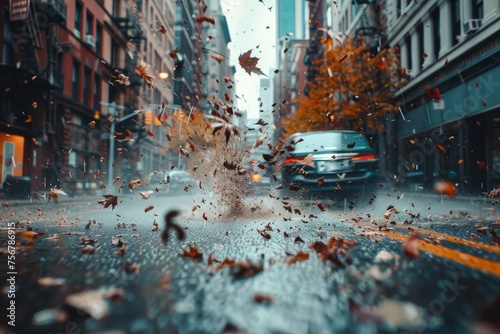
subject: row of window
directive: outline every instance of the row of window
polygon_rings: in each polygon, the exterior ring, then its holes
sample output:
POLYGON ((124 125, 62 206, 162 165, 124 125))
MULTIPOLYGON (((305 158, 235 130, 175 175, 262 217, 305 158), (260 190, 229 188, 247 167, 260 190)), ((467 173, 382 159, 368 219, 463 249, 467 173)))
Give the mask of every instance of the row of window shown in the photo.
POLYGON ((72 79, 72 86, 71 95, 73 100, 82 103, 94 109, 98 108, 99 106, 101 89, 102 85, 101 78, 92 71, 89 67, 83 65, 83 69, 82 69, 82 65, 78 60, 73 60, 72 79), (82 71, 83 70, 83 80, 81 80, 82 76, 82 71))
MULTIPOLYGON (((408 69, 414 69, 418 71, 424 63, 428 56, 433 63, 438 59, 441 49, 441 44, 443 39, 448 39, 450 36, 445 36, 442 34, 447 34, 451 35, 451 47, 460 42, 461 31, 463 23, 461 9, 461 0, 450 0, 449 4, 451 13, 449 27, 451 29, 441 30, 441 17, 440 8, 438 7, 431 11, 429 24, 421 22, 417 24, 415 32, 416 38, 416 44, 412 42, 412 37, 409 32, 400 43, 400 49, 405 51, 401 53, 401 63, 408 69), (426 40, 425 35, 425 29, 431 29, 431 40, 426 40), (425 50, 432 50, 432 54, 426 54, 425 50), (413 57, 414 54, 418 54, 418 57, 413 57)), ((484 14, 483 11, 483 0, 471 0, 472 9, 471 16, 475 19, 482 19, 484 14)))
POLYGON ((84 10, 83 5, 79 2, 75 2, 75 10, 74 17, 75 25, 73 31, 75 35, 79 38, 83 39, 85 43, 95 48, 95 52, 100 56, 102 52, 102 41, 103 27, 94 17, 89 10, 85 10, 85 24, 83 28, 83 19, 84 10))

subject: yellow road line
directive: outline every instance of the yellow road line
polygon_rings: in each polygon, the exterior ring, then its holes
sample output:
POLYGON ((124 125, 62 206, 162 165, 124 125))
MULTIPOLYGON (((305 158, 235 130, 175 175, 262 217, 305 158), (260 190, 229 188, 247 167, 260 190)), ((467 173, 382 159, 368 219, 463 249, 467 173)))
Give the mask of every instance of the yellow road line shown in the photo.
MULTIPOLYGON (((483 243, 465 239, 437 232, 428 230, 421 228, 412 226, 412 229, 416 232, 430 235, 433 237, 439 237, 451 242, 460 244, 477 248, 488 251, 493 253, 500 254, 500 247, 498 246, 488 245, 483 243)), ((407 228, 409 225, 404 225, 400 223, 397 223, 397 226, 401 228, 407 228)))
MULTIPOLYGON (((419 239, 419 248, 422 250, 447 259, 451 260, 478 270, 482 270, 497 276, 500 276, 500 262, 492 261, 455 250, 450 249, 442 246, 429 243, 419 239)), ((386 235, 391 238, 403 242, 407 240, 408 236, 404 234, 392 231, 385 231, 386 235)))

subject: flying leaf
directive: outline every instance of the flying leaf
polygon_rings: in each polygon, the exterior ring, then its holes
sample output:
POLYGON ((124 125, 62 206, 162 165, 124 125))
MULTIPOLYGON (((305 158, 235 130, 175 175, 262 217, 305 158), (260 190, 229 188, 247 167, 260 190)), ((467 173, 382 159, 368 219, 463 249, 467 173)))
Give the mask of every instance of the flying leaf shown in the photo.
POLYGON ((215 25, 215 19, 209 16, 205 15, 200 15, 195 18, 196 22, 199 23, 207 22, 213 25, 215 25))
POLYGON ((439 181, 434 184, 434 189, 435 193, 452 197, 456 195, 457 191, 455 185, 450 181, 439 181))
POLYGON ((240 65, 250 76, 252 72, 258 75, 262 75, 266 76, 266 74, 262 72, 260 68, 257 67, 258 62, 260 58, 255 57, 251 57, 251 55, 252 49, 240 55, 238 59, 240 65))
POLYGON ((220 55, 216 54, 211 54, 211 58, 217 61, 219 64, 223 62, 221 61, 224 61, 224 57, 220 55))
POLYGON ((105 207, 103 208, 107 208, 111 205, 113 210, 116 205, 117 205, 117 201, 118 197, 115 195, 107 194, 102 196, 105 198, 96 202, 99 204, 101 204, 105 207))
POLYGON ((439 101, 441 98, 440 91, 438 87, 432 88, 431 89, 429 85, 425 85, 424 88, 424 90, 427 96, 435 101, 439 101))
POLYGON ((140 64, 135 70, 136 73, 140 75, 141 78, 145 81, 149 88, 153 88, 155 87, 154 83, 155 79, 155 77, 151 72, 150 65, 145 63, 142 59, 140 63, 140 64))
POLYGON ((140 191, 139 193, 143 199, 149 199, 152 193, 153 195, 154 191, 153 190, 149 190, 145 192, 140 191))

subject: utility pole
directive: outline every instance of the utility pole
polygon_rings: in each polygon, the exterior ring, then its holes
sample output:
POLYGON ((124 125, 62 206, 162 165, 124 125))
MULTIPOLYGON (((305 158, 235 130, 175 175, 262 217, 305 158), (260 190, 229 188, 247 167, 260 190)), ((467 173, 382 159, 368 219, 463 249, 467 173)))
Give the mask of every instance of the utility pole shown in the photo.
MULTIPOLYGON (((125 110, 125 106, 117 105, 114 101, 110 103, 100 102, 101 105, 107 107, 111 117, 110 134, 109 142, 110 141, 109 147, 108 162, 108 180, 107 185, 108 191, 111 191, 113 184, 113 167, 115 156, 114 158, 115 152, 115 131, 117 122, 115 116, 115 112, 125 110)), ((135 113, 126 116, 119 121, 122 121, 136 115, 135 113)))

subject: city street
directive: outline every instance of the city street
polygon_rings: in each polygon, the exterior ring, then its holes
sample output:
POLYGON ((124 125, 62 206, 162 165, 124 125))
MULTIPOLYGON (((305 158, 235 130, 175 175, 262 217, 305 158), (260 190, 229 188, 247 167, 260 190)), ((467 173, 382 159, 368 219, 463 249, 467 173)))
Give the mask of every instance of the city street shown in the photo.
MULTIPOLYGON (((6 309, 10 300, 15 300, 15 327, 0 325, 0 333, 395 333, 494 333, 499 331, 497 312, 499 308, 500 282, 500 223, 497 204, 491 200, 450 198, 429 194, 393 191, 389 188, 380 188, 373 203, 325 200, 298 201, 264 196, 245 199, 245 207, 239 216, 228 216, 216 197, 210 195, 141 198, 138 192, 119 195, 116 207, 104 207, 103 197, 91 197, 76 202, 63 197, 59 203, 5 204, 1 209, 1 221, 16 223, 15 268, 8 268, 6 258, 0 265, 2 273, 14 272, 15 298, 6 299, 10 288, 9 281, 2 283, 1 306, 6 309), (166 214, 178 211, 179 215, 172 214, 166 231, 166 214)), ((7 254, 8 230, 4 224, 0 236, 2 254, 7 254)))

